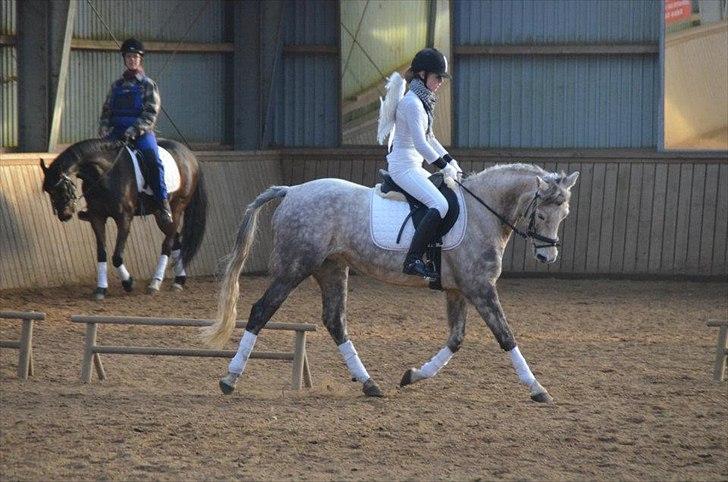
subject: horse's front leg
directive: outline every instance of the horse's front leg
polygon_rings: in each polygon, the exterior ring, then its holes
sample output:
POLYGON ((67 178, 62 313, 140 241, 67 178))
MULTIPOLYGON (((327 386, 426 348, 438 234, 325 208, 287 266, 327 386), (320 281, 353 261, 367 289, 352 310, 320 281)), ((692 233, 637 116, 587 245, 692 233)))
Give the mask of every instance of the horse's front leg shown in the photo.
POLYGON ((529 387, 531 398, 538 402, 553 402, 552 398, 535 378, 516 344, 515 338, 508 324, 500 303, 495 286, 489 282, 482 286, 467 293, 467 297, 476 308, 494 335, 501 348, 509 354, 514 368, 521 382, 529 387))
POLYGON ((130 231, 131 221, 132 220, 131 216, 123 215, 120 217, 116 218, 117 230, 117 234, 116 243, 112 260, 114 266, 118 275, 122 282, 122 285, 125 291, 130 292, 133 290, 133 285, 134 281, 123 262, 123 256, 126 242, 130 231))
POLYGON ((459 291, 449 290, 446 295, 447 303, 447 311, 450 334, 446 346, 441 349, 435 356, 419 368, 411 368, 404 373, 399 386, 405 386, 418 381, 433 377, 447 364, 454 354, 461 347, 465 333, 465 326, 467 310, 467 304, 465 299, 459 291))
POLYGON ((94 299, 99 300, 104 300, 108 289, 107 260, 107 255, 105 247, 105 231, 106 217, 89 216, 86 218, 90 223, 95 234, 97 253, 97 286, 93 292, 94 299))

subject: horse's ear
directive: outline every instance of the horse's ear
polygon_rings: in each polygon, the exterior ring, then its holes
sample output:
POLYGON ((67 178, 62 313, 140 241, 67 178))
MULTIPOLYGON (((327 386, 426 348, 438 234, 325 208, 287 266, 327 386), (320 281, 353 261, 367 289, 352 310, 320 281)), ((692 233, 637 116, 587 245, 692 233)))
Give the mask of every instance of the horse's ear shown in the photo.
POLYGON ((46 171, 47 173, 48 167, 45 166, 44 161, 42 158, 40 161, 40 166, 45 175, 46 171))
POLYGON ((547 181, 546 180, 542 178, 537 176, 537 183, 538 191, 543 193, 544 192, 548 189, 549 185, 547 181))
POLYGON ((579 176, 579 171, 576 171, 565 178, 564 178, 562 182, 564 186, 565 189, 571 189, 575 184, 579 176))

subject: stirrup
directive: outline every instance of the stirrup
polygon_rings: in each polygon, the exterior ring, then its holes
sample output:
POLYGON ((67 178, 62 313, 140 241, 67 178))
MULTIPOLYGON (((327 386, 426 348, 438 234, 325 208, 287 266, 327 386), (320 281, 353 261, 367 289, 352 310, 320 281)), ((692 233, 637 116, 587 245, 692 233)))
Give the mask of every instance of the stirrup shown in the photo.
POLYGON ((406 263, 403 268, 403 273, 410 275, 420 276, 429 280, 434 280, 439 278, 439 274, 435 272, 431 272, 427 267, 425 263, 420 259, 416 259, 415 261, 410 263, 406 263))

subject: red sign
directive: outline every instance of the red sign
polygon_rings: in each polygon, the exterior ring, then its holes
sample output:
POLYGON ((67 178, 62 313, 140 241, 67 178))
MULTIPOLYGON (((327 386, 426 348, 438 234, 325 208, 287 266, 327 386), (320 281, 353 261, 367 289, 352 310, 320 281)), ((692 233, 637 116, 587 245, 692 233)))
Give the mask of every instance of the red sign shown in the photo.
POLYGON ((668 25, 689 20, 692 14, 692 0, 664 0, 665 10, 665 19, 666 25, 668 25))

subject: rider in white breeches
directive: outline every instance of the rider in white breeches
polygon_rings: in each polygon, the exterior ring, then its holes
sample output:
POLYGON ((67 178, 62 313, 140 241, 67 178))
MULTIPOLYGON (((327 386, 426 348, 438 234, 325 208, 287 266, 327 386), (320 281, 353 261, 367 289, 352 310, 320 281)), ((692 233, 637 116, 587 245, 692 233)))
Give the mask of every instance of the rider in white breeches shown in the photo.
POLYGON ((401 188, 427 206, 429 210, 418 225, 403 267, 404 273, 430 278, 437 275, 428 270, 422 259, 426 246, 434 239, 441 220, 446 216, 448 209, 447 200, 428 179, 430 173, 422 167, 422 159, 441 169, 445 175, 455 178, 462 172, 457 163, 437 140, 432 131, 432 123, 435 104, 437 100, 435 93, 442 83, 444 78, 448 78, 446 58, 436 49, 426 48, 416 54, 405 76, 410 88, 406 95, 397 103, 392 149, 387 157, 389 174, 401 188))

